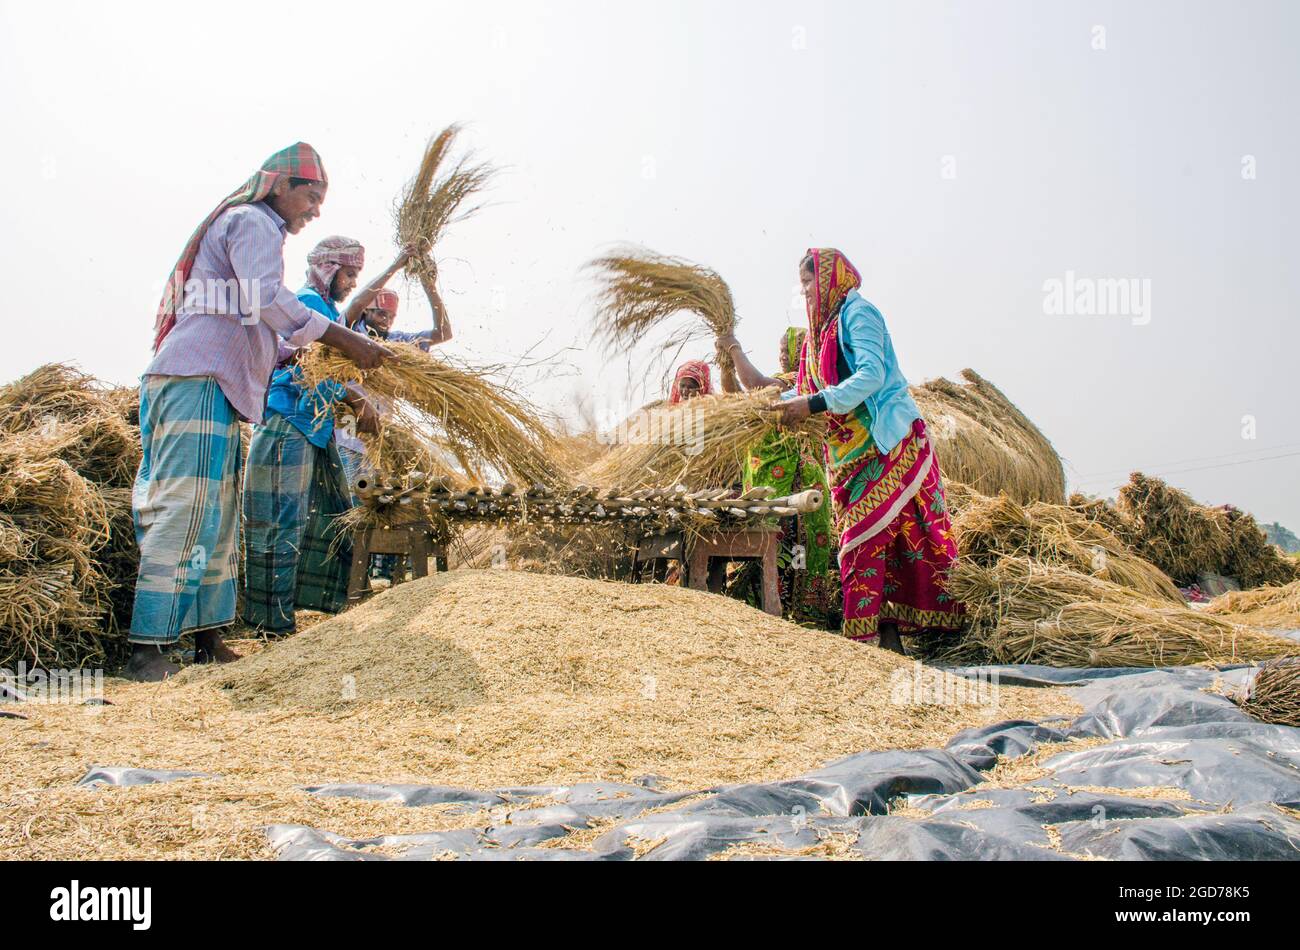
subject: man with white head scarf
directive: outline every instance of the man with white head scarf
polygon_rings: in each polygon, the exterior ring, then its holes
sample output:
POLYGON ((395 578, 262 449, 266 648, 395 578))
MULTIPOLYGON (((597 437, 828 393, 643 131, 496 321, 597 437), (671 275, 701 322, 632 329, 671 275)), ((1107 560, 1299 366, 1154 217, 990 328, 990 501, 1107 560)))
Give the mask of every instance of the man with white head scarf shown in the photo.
MULTIPOLYGON (((284 636, 295 631, 295 609, 314 609, 335 613, 344 606, 351 555, 347 537, 339 535, 334 520, 351 506, 351 485, 335 439, 335 405, 345 403, 362 431, 374 431, 375 410, 360 392, 332 382, 305 389, 291 348, 282 348, 282 366, 272 375, 265 424, 254 429, 244 481, 243 500, 245 544, 243 620, 267 633, 284 636)), ((353 307, 360 311, 411 256, 405 249, 391 265, 356 296, 346 315, 338 306, 352 294, 365 259, 364 248, 357 240, 335 235, 320 241, 308 256, 307 280, 297 299, 333 323, 345 326, 353 307)))

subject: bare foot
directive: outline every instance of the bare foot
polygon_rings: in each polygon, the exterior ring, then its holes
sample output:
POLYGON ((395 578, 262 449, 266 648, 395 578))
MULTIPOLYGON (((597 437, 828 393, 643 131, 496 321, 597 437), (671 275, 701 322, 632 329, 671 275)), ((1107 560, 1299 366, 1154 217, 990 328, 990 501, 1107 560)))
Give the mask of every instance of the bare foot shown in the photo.
POLYGON ((158 647, 135 644, 124 672, 126 678, 140 682, 156 682, 161 681, 177 673, 177 668, 158 647))
POLYGON ((195 663, 228 663, 240 659, 238 655, 226 645, 218 632, 214 630, 196 632, 195 637, 196 648, 195 657, 195 663))

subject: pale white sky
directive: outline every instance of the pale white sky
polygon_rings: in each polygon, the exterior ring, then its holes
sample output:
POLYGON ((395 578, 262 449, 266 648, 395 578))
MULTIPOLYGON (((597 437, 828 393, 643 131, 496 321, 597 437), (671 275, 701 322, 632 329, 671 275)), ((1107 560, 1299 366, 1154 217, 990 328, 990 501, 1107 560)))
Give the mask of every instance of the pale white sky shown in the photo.
MULTIPOLYGON (((467 143, 504 168, 485 211, 450 234, 438 252, 457 337, 449 351, 475 361, 549 360, 517 375, 537 402, 562 412, 584 397, 604 419, 659 393, 664 367, 639 360, 607 365, 589 339, 591 286, 580 267, 615 242, 632 241, 709 264, 725 275, 738 301, 741 338, 760 364, 775 364, 777 333, 804 318, 793 297, 798 257, 810 244, 840 246, 865 275, 864 294, 886 313, 905 372, 914 381, 972 366, 1003 388, 1054 440, 1075 488, 1109 494, 1134 467, 1161 474, 1207 503, 1232 503, 1300 530, 1300 423, 1296 418, 1300 226, 1297 6, 1284 2, 673 2, 184 4, 0 3, 0 169, 6 182, 0 245, 17 332, 0 352, 0 379, 9 380, 49 360, 70 360, 109 380, 131 382, 147 363, 152 320, 162 282, 192 227, 270 153, 301 138, 321 151, 333 182, 322 218, 287 244, 288 278, 297 285, 308 248, 330 232, 363 239, 375 268, 393 254, 390 208, 428 135, 454 120, 468 123, 467 143), (1044 281, 1077 277, 1150 280, 1150 318, 1045 314, 1044 281), (1243 178, 1243 156, 1253 156, 1254 178, 1243 178)), ((399 326, 423 326, 428 305, 408 294, 399 326)))

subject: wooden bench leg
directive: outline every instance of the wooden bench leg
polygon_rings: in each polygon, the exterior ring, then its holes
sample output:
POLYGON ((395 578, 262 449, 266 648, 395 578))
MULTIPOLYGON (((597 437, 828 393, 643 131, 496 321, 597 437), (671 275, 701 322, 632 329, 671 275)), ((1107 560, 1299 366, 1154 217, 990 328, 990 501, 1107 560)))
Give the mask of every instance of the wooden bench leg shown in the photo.
POLYGON ((352 559, 348 585, 348 600, 358 600, 370 585, 368 580, 370 557, 369 531, 362 531, 354 538, 352 559))
POLYGON ((698 545, 689 553, 686 568, 686 578, 687 584, 690 588, 700 590, 708 590, 708 574, 709 558, 708 549, 703 545, 698 545))
POLYGON ((427 538, 420 534, 412 537, 410 542, 412 570, 414 580, 428 576, 429 558, 429 547, 427 538))
POLYGON ((782 615, 782 607, 779 589, 776 546, 774 542, 764 553, 761 559, 762 569, 762 598, 764 611, 778 617, 782 615))

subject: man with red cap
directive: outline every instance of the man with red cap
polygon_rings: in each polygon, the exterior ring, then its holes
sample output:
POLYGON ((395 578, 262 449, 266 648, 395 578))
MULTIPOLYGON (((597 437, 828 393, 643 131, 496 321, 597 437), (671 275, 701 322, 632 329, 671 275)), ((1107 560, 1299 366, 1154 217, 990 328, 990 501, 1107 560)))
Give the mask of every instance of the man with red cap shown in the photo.
POLYGON ((190 237, 169 278, 155 321, 155 356, 141 378, 140 411, 143 457, 133 492, 133 509, 141 557, 129 641, 134 645, 126 674, 138 679, 159 680, 175 670, 162 651, 190 632, 195 635, 196 657, 201 661, 232 658, 217 630, 234 622, 238 560, 240 421, 262 422, 268 384, 282 340, 296 347, 318 340, 341 351, 361 368, 375 368, 390 354, 382 345, 311 310, 283 285, 283 246, 286 234, 296 234, 318 215, 329 184, 318 153, 307 144, 298 143, 271 156, 254 175, 213 210, 190 237))
POLYGON ((426 351, 432 346, 446 342, 452 338, 452 330, 444 308, 435 314, 435 329, 411 332, 391 329, 398 311, 399 298, 395 291, 385 289, 377 293, 372 304, 363 311, 360 320, 352 325, 353 329, 360 330, 387 342, 411 342, 426 351))

